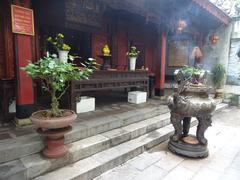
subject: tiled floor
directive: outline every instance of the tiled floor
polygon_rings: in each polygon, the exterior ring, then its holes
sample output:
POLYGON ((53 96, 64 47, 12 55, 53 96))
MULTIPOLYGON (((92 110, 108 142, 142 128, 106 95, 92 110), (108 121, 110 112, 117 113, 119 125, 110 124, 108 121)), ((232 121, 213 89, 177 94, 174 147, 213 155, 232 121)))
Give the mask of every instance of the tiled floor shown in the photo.
MULTIPOLYGON (((194 159, 178 156, 168 151, 167 142, 163 143, 147 152, 144 153, 136 157, 124 164, 99 176, 95 180, 146 180, 162 180, 160 179, 169 180, 217 180, 240 180, 240 109, 235 107, 230 107, 217 114, 213 117, 214 121, 212 126, 207 130, 206 135, 209 143, 208 147, 210 153, 208 157, 204 159, 194 159)), ((195 133, 196 128, 191 129, 191 133, 195 133)))

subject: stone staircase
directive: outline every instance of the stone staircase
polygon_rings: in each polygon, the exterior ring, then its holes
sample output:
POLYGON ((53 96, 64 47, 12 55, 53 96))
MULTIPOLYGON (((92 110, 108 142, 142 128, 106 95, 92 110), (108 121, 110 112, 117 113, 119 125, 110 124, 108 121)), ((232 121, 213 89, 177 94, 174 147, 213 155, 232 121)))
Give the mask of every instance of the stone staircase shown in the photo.
MULTIPOLYGON (((9 146, 0 147, 0 152, 1 156, 0 160, 5 163, 0 164, 0 178, 5 180, 10 179, 39 179, 50 180, 82 179, 86 180, 91 179, 110 169, 115 167, 138 155, 144 151, 168 139, 169 137, 174 131, 169 119, 170 115, 166 106, 160 105, 161 106, 156 106, 133 109, 133 110, 115 115, 99 117, 94 120, 88 121, 81 121, 74 124, 74 130, 66 136, 66 141, 70 152, 64 157, 57 159, 49 159, 43 158, 39 152, 43 146, 41 138, 36 134, 31 134, 31 136, 23 137, 9 146)), ((219 110, 227 106, 224 104, 219 104, 217 108, 219 110)), ((192 125, 198 123, 193 118, 192 125)))

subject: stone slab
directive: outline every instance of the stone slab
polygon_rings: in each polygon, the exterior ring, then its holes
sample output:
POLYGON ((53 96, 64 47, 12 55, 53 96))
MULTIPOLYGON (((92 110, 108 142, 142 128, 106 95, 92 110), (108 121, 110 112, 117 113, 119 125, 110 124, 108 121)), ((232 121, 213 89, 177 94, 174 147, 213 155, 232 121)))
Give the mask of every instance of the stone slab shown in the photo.
POLYGON ((122 166, 117 167, 114 171, 109 174, 106 171, 106 174, 104 174, 94 179, 95 180, 114 180, 112 179, 117 180, 131 180, 139 174, 139 171, 131 166, 127 165, 123 167, 120 167, 122 166))
POLYGON ((20 160, 15 160, 17 161, 13 161, 8 163, 4 165, 0 165, 0 179, 3 180, 13 180, 20 179, 25 180, 27 176, 26 175, 26 168, 20 160))
POLYGON ((129 165, 130 165, 140 171, 143 171, 153 164, 160 160, 161 158, 162 157, 158 155, 160 154, 153 153, 149 155, 150 154, 143 153, 140 155, 135 159, 130 162, 129 161, 129 165))

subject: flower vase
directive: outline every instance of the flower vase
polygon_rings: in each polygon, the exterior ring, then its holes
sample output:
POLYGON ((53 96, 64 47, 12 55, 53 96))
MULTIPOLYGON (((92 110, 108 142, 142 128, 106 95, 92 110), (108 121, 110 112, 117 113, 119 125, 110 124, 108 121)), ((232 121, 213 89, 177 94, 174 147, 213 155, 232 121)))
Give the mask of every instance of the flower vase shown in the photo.
POLYGON ((136 61, 137 57, 131 57, 129 58, 130 60, 130 70, 135 70, 136 65, 136 61))
POLYGON ((58 50, 58 53, 60 62, 62 62, 67 63, 68 59, 68 55, 69 51, 63 50, 58 50))

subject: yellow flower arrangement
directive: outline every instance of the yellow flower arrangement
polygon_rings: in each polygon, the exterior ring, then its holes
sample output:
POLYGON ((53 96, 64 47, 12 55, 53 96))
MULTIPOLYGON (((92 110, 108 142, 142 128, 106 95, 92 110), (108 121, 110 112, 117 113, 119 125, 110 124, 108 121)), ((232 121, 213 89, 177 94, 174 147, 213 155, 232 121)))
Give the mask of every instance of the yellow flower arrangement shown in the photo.
POLYGON ((48 36, 47 41, 52 44, 55 49, 69 51, 71 48, 69 45, 64 43, 64 35, 60 33, 59 33, 55 36, 55 38, 49 37, 48 36))
POLYGON ((106 56, 111 56, 109 47, 106 43, 106 46, 105 44, 102 50, 103 55, 106 56))

